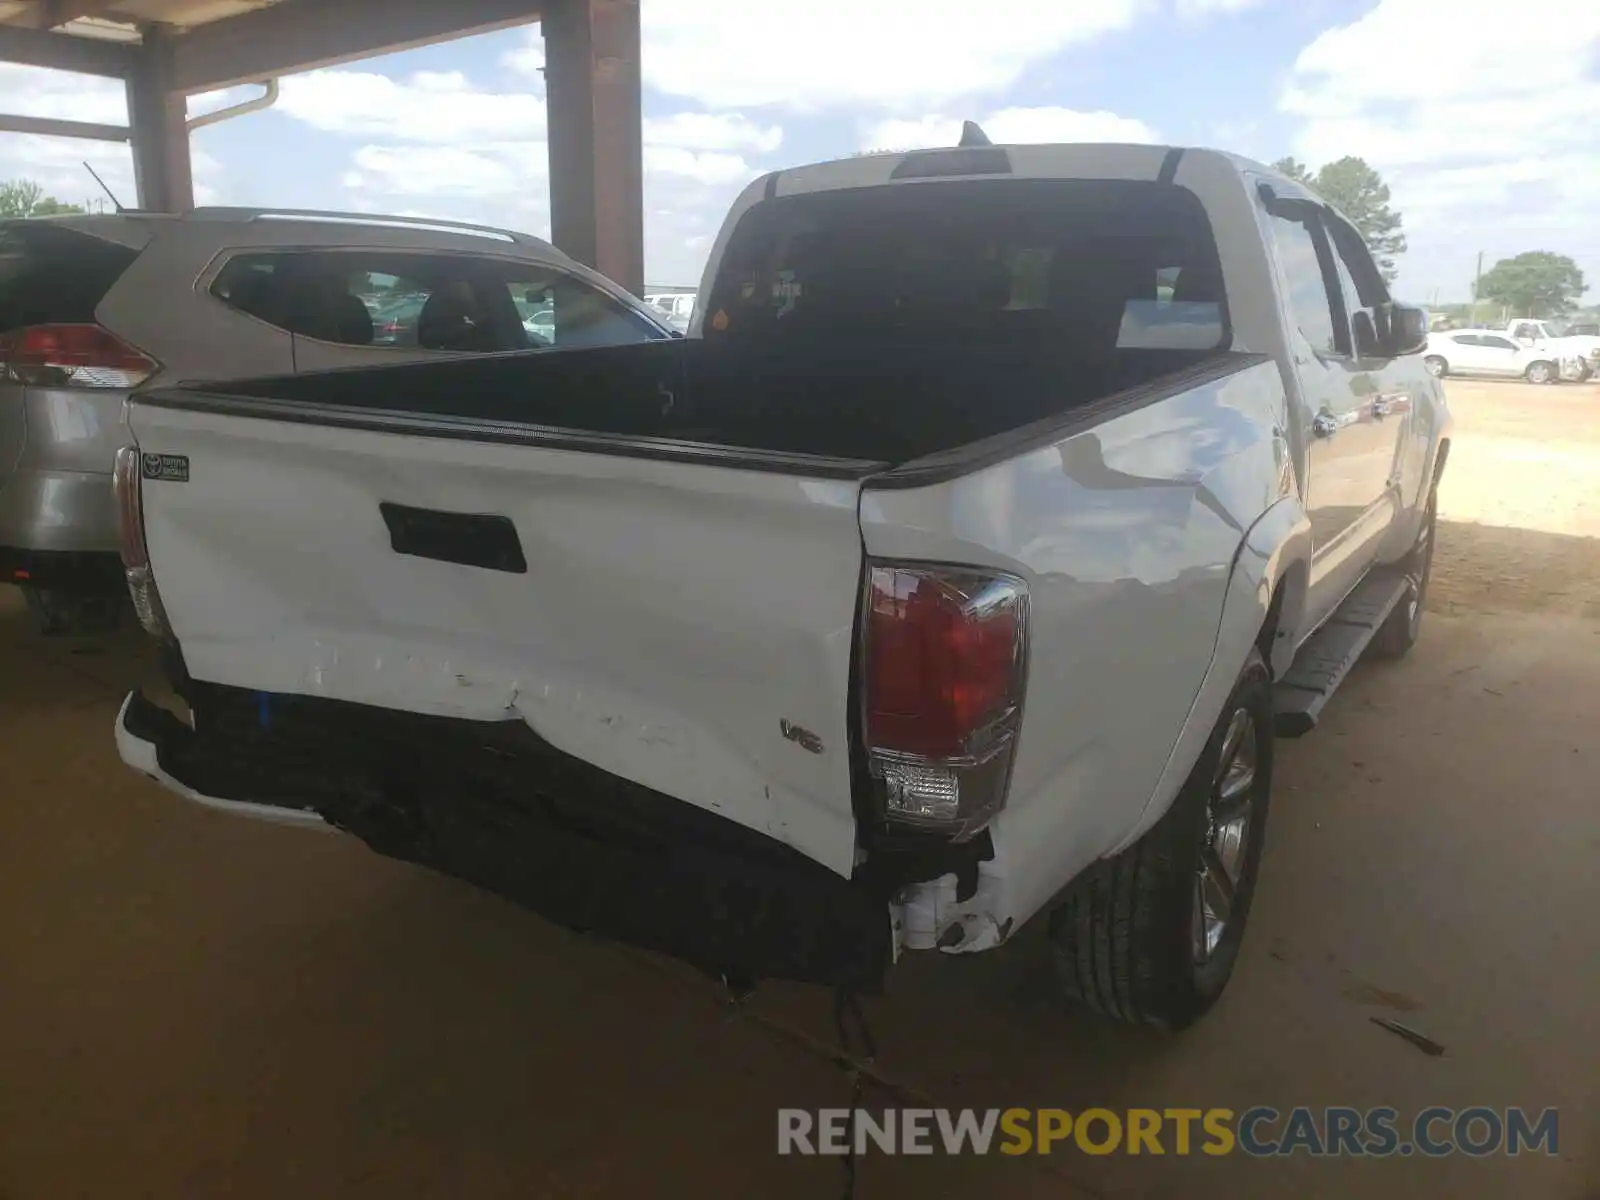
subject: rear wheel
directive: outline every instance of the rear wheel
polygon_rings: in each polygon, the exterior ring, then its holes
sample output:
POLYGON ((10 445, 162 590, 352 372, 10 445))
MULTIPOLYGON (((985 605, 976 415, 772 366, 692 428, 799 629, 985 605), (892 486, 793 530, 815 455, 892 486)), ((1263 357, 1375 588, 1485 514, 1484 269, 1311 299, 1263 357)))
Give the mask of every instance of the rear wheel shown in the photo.
POLYGON ((1424 358, 1424 365, 1428 372, 1436 378, 1443 378, 1448 372, 1448 363, 1443 357, 1431 355, 1424 358))
POLYGON ((1407 654, 1418 639, 1434 551, 1437 516, 1437 487, 1429 492, 1424 518, 1416 541, 1404 562, 1406 577, 1406 593, 1372 641, 1370 650, 1379 657, 1399 658, 1407 654))
POLYGON ((1205 748, 1171 808, 1139 841, 1115 858, 1097 863, 1075 882, 1050 918, 1050 937, 1060 991, 1066 999, 1119 1019, 1175 1030, 1189 1025, 1213 1005, 1232 975, 1256 885, 1270 794, 1274 739, 1270 677, 1259 652, 1253 649, 1205 748))
POLYGON ((1552 363, 1540 361, 1529 365, 1525 372, 1525 377, 1529 383, 1540 385, 1551 383, 1557 376, 1558 372, 1552 363))

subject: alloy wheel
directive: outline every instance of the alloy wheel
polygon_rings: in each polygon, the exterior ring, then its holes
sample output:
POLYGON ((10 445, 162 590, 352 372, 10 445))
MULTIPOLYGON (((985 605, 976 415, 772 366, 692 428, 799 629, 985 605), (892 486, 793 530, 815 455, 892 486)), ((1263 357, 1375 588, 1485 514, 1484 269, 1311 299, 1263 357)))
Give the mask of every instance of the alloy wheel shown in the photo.
POLYGON ((1249 847, 1259 759, 1259 733, 1254 716, 1247 708, 1237 707, 1229 719, 1218 770, 1208 801, 1199 866, 1196 873, 1191 938, 1194 961, 1204 964, 1216 953, 1235 913, 1237 892, 1241 883, 1249 847))

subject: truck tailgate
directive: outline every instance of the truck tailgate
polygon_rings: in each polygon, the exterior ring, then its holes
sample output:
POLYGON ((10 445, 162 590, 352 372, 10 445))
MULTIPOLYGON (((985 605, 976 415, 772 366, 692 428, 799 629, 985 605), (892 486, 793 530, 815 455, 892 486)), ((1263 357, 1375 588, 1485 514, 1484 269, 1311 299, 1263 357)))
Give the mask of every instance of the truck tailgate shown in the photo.
POLYGON ((551 745, 612 773, 726 817, 790 845, 843 875, 851 871, 855 838, 851 801, 849 681, 862 563, 857 484, 846 471, 787 473, 673 460, 220 414, 151 401, 134 403, 130 420, 146 462, 143 509, 151 563, 170 624, 194 678, 266 692, 316 696, 433 715, 487 721, 519 717, 551 745))

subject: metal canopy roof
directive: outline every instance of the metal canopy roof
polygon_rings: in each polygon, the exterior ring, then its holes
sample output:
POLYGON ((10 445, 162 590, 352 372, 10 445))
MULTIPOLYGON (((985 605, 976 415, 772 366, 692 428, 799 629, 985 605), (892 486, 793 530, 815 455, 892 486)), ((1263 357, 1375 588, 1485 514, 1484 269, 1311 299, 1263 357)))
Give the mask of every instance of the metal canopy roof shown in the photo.
POLYGON ((539 20, 544 5, 538 0, 0 0, 0 61, 126 78, 134 70, 135 57, 154 32, 170 50, 169 82, 175 92, 195 93, 539 20))
POLYGON ((269 6, 279 0, 0 0, 0 24, 38 30, 53 30, 71 36, 88 37, 116 41, 139 41, 141 25, 156 22, 183 29, 204 25, 269 6))

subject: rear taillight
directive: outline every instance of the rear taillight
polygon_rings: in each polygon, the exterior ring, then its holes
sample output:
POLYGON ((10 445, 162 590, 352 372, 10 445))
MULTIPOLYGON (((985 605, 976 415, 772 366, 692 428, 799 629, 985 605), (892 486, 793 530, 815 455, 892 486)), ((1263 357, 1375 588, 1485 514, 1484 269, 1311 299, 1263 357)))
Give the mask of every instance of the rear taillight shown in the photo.
POLYGON ((869 764, 887 821, 945 832, 959 841, 981 830, 1005 804, 1020 723, 1026 676, 1029 614, 1027 586, 1016 577, 978 570, 938 567, 874 565, 869 568, 867 607, 863 622, 862 671, 863 729, 869 764))
POLYGON ((119 534, 119 549, 132 602, 141 624, 153 636, 164 639, 169 635, 170 629, 151 568, 144 528, 142 505, 142 456, 137 446, 123 446, 116 453, 113 477, 113 491, 119 534))
POLYGON ((0 336, 0 366, 8 378, 29 386, 126 389, 142 384, 160 369, 160 364, 96 324, 43 324, 11 330, 0 336))

